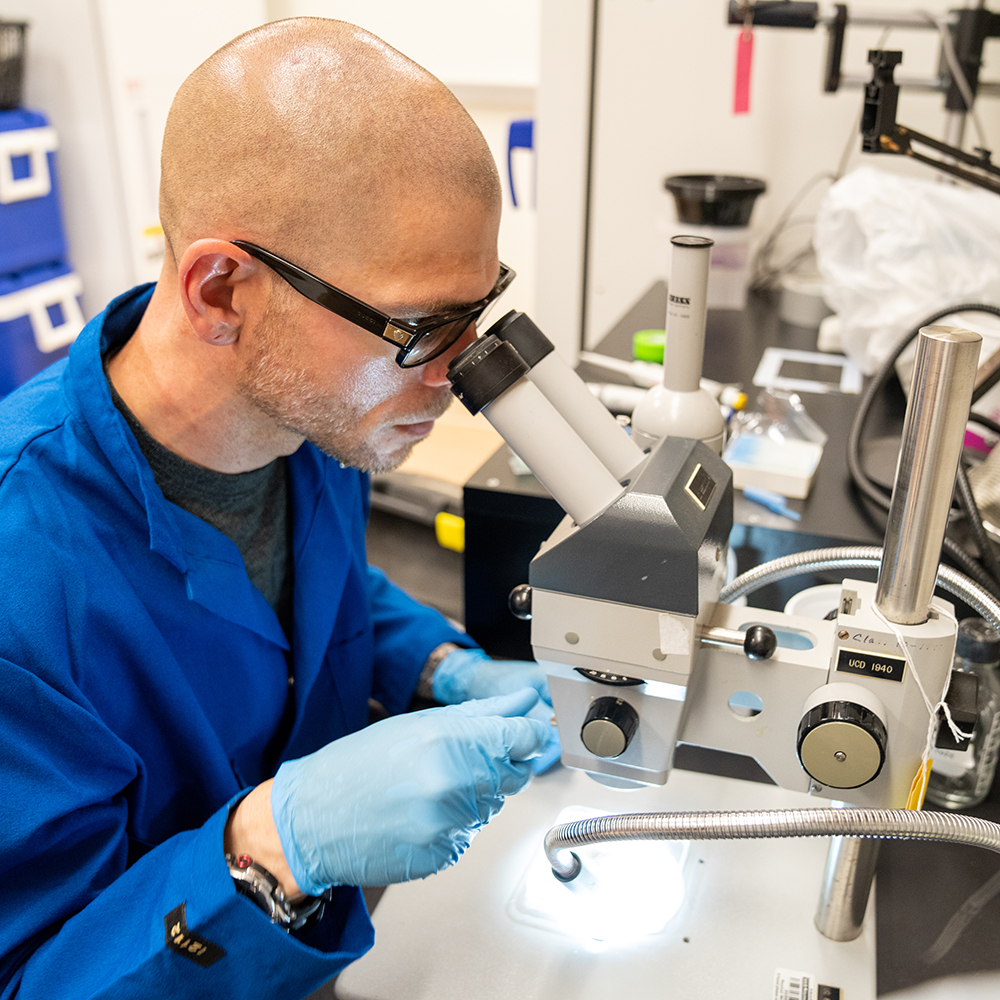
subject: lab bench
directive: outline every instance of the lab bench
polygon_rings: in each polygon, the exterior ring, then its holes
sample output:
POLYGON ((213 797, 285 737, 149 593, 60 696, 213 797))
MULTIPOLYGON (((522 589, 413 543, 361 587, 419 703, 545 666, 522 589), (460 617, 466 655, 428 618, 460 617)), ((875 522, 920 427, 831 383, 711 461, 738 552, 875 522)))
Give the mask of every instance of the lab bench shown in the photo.
MULTIPOLYGON (((1000 861, 987 851, 944 844, 883 841, 876 876, 875 935, 877 943, 877 987, 879 996, 940 977, 1000 970, 1000 951, 995 944, 1000 925, 1000 861), (968 899, 995 879, 997 892, 981 891, 971 907, 968 899), (954 919, 961 910, 971 917, 963 926, 954 919)), ((466 547, 464 559, 464 605, 466 629, 491 653, 506 657, 530 657, 529 624, 514 619, 507 607, 507 594, 515 584, 526 582, 528 561, 564 514, 533 477, 515 473, 504 445, 468 480, 464 492, 466 547)), ((830 435, 808 499, 789 501, 802 518, 794 522, 735 495, 733 543, 740 573, 768 559, 808 549, 849 544, 881 545, 883 517, 857 495, 847 472, 846 443, 859 395, 832 393, 801 393, 807 411, 830 435)), ((752 395, 751 378, 766 346, 813 351, 817 332, 783 324, 769 298, 754 295, 744 312, 710 311, 706 337, 704 376, 722 383, 739 383, 752 395)), ((895 382, 872 410, 873 440, 863 460, 872 476, 890 485, 895 460, 891 442, 900 429, 906 400, 895 382)), ((629 357, 632 331, 661 326, 667 301, 664 284, 653 285, 595 349, 615 357, 629 357)), ((741 772, 741 761, 701 755, 682 745, 677 756, 678 781, 689 782, 691 772, 708 771, 724 777, 754 777, 741 772)), ((815 577, 801 576, 764 588, 749 598, 756 605, 780 610, 790 596, 812 583, 840 581, 831 573, 815 577)), ((996 785, 987 800, 969 814, 1000 822, 1000 790, 996 785)), ((578 372, 589 381, 622 382, 626 379, 583 363, 578 372)), ((819 884, 798 886, 797 891, 815 901, 819 884)), ((378 524, 383 550, 386 534, 392 531, 391 518, 378 524)), ((452 560, 435 571, 453 575, 460 565, 452 560)))

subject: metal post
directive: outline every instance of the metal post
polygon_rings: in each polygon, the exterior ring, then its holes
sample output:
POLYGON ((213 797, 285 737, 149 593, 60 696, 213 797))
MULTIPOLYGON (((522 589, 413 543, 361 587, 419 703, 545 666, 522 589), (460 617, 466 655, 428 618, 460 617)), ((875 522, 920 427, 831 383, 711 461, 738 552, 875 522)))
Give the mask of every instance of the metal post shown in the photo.
POLYGON ((934 325, 920 330, 913 375, 875 599, 876 606, 889 621, 913 626, 927 620, 963 442, 982 338, 969 330, 934 325))
MULTIPOLYGON (((876 606, 889 621, 915 626, 927 621, 963 443, 982 338, 972 331, 933 325, 920 331, 876 594, 876 606)), ((860 935, 877 862, 879 840, 836 837, 831 840, 815 922, 822 935, 837 941, 851 941, 860 935)))
POLYGON ((814 921, 817 928, 824 936, 836 941, 852 941, 860 935, 873 879, 880 843, 877 839, 838 836, 831 838, 823 879, 821 894, 814 921))

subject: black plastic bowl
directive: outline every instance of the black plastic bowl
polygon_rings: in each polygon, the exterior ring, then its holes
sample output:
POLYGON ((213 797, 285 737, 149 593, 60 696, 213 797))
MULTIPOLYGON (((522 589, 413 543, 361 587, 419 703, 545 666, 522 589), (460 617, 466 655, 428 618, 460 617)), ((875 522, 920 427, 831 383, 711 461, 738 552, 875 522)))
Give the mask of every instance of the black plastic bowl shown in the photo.
POLYGON ((665 178, 664 187, 674 196, 679 221, 688 224, 727 227, 744 227, 748 225, 756 198, 767 190, 766 182, 757 178, 721 175, 677 175, 665 178))

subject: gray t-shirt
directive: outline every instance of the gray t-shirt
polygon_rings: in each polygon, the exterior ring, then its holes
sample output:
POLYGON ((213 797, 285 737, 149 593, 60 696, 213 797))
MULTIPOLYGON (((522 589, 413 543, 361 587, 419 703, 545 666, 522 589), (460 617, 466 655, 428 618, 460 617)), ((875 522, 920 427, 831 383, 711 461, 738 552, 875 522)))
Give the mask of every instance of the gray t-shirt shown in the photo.
POLYGON ((132 413, 108 378, 112 400, 126 420, 151 468, 156 482, 166 499, 206 521, 232 540, 242 554, 249 577, 274 609, 287 636, 291 639, 293 584, 292 562, 289 557, 291 546, 291 519, 288 501, 288 462, 282 457, 259 469, 237 474, 220 473, 187 461, 155 440, 132 413))

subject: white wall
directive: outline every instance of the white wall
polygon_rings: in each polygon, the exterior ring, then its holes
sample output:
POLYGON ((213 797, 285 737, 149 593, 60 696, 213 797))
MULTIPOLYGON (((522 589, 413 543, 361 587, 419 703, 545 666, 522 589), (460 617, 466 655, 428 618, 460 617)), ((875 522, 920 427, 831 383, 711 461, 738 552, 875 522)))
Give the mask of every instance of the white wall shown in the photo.
POLYGON ((514 207, 508 185, 507 154, 509 122, 534 117, 539 68, 540 0, 507 0, 502 4, 449 0, 427 0, 418 4, 409 0, 268 0, 269 17, 312 16, 334 17, 361 25, 428 69, 453 90, 482 130, 496 160, 504 191, 504 210, 499 239, 499 256, 519 274, 498 309, 518 309, 534 315, 536 299, 536 215, 532 201, 521 196, 533 181, 529 153, 514 153, 514 170, 519 206, 514 207))
POLYGON ((0 18, 29 21, 24 103, 46 113, 60 136, 58 160, 63 212, 71 262, 83 280, 84 311, 88 318, 102 309, 109 299, 137 282, 156 278, 163 246, 155 234, 160 138, 172 95, 186 75, 225 41, 264 19, 263 0, 149 0, 0 0, 0 18))
MULTIPOLYGON (((763 177, 770 187, 754 213, 755 228, 765 231, 805 182, 818 173, 834 170, 848 141, 857 149, 856 123, 862 106, 862 91, 851 88, 830 96, 821 92, 826 31, 756 29, 750 115, 733 116, 732 99, 737 28, 727 26, 725 0, 601 0, 600 9, 587 343, 600 338, 655 279, 668 273, 668 239, 675 219, 672 197, 662 188, 663 177, 676 173, 733 173, 763 177)), ((562 347, 579 337, 580 287, 569 274, 570 266, 581 269, 582 246, 573 240, 584 202, 578 160, 585 147, 585 134, 566 125, 579 119, 585 99, 578 47, 589 38, 589 4, 576 0, 546 0, 543 15, 540 109, 540 245, 539 318, 558 333, 562 347), (561 100, 550 100, 552 63, 568 66, 576 86, 564 87, 561 100), (555 213, 549 194, 562 183, 563 210, 555 213), (548 143, 553 131, 565 133, 562 149, 548 143), (559 245, 564 265, 556 268, 550 257, 559 245)), ((894 30, 881 47, 905 51, 897 77, 932 76, 936 68, 937 33, 894 30)), ((943 96, 903 90, 897 119, 935 137, 944 134, 943 96)), ((880 30, 848 27, 843 69, 868 76, 867 49, 877 46, 880 30)), ((1000 101, 986 97, 976 103, 993 149, 1000 135, 1000 101)), ((887 156, 863 159, 886 168, 933 176, 925 167, 887 156)), ((1000 42, 988 42, 983 80, 1000 78, 1000 42)), ((813 212, 826 186, 819 185, 797 214, 813 212)), ((913 0, 884 0, 878 7, 911 10, 913 0)))
POLYGON ((317 16, 338 18, 357 24, 377 35, 429 70, 450 86, 457 84, 503 85, 533 88, 537 84, 539 35, 538 13, 541 0, 506 0, 502 3, 487 3, 480 0, 341 0, 268 0, 268 12, 272 19, 294 16, 317 16))

